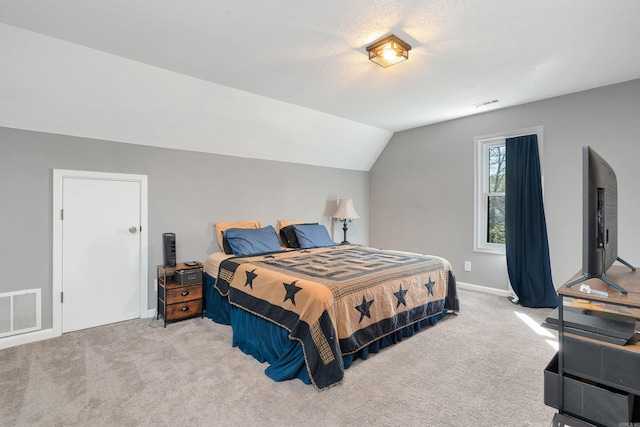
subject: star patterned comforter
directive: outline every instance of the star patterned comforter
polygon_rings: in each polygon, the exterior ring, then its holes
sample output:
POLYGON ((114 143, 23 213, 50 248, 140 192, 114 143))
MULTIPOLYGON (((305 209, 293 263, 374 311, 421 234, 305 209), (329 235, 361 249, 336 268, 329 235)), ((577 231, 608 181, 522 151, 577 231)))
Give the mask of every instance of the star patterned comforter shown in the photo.
POLYGON ((407 326, 447 311, 457 311, 459 307, 454 278, 450 264, 444 258, 349 245, 281 252, 245 257, 235 257, 222 261, 215 287, 221 295, 228 297, 229 303, 286 329, 290 338, 301 343, 309 376, 313 385, 320 390, 339 384, 344 376, 342 356, 352 354, 376 340, 407 326))

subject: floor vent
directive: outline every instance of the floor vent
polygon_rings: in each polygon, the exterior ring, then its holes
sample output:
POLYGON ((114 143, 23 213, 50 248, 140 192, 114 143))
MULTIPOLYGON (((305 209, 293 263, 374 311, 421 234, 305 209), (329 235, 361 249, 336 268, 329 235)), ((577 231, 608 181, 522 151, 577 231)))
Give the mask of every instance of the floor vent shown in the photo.
POLYGON ((41 329, 41 289, 31 289, 0 294, 0 338, 39 330, 41 329))

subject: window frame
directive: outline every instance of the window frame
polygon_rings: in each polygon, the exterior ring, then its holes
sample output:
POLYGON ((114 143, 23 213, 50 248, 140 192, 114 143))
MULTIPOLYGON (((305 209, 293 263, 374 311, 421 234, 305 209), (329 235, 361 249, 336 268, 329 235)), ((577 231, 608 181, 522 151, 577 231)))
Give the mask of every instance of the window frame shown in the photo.
POLYGON ((528 128, 502 132, 494 134, 474 137, 474 156, 475 160, 474 175, 474 226, 473 251, 499 255, 505 255, 506 251, 505 244, 491 243, 487 241, 488 207, 488 196, 501 195, 504 193, 492 193, 488 192, 489 186, 489 149, 506 144, 506 139, 513 137, 527 135, 536 134, 538 138, 538 145, 540 158, 541 174, 543 173, 542 163, 543 129, 542 125, 528 128))

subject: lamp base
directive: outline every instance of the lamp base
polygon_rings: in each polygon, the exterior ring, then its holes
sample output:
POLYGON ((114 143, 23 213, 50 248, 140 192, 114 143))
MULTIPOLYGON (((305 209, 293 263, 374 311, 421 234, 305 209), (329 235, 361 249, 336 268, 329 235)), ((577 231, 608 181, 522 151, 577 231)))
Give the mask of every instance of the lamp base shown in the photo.
POLYGON ((347 240, 347 232, 348 228, 346 223, 351 221, 347 219, 343 219, 341 220, 343 223, 343 229, 344 235, 343 240, 341 243, 341 245, 350 244, 347 240))

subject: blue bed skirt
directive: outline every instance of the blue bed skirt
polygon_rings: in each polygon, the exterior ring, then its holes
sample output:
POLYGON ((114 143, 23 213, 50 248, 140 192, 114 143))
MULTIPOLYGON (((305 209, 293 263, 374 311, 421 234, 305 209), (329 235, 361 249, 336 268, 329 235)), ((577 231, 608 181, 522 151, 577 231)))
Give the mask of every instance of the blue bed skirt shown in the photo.
MULTIPOLYGON (((216 280, 205 272, 203 275, 205 303, 205 316, 220 324, 232 325, 233 331, 232 345, 238 347, 245 353, 251 355, 260 362, 266 362, 270 365, 265 370, 266 375, 276 381, 282 381, 297 378, 310 385, 311 383, 305 363, 304 355, 300 343, 289 338, 289 332, 283 328, 268 321, 229 304, 227 298, 222 296, 214 287, 216 280)), ((446 310, 439 314, 428 318, 390 334, 376 341, 353 354, 343 356, 344 369, 349 368, 352 362, 357 359, 367 359, 368 355, 395 344, 427 327, 436 323, 448 314, 446 310)))

